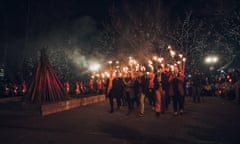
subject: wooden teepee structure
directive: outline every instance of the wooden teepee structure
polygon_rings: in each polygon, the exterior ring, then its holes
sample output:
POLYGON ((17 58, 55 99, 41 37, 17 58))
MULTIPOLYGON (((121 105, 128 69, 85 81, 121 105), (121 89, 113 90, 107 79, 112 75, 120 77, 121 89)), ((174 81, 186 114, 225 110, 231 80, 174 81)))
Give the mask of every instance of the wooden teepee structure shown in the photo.
POLYGON ((41 51, 41 55, 40 60, 37 66, 35 73, 32 78, 32 79, 29 84, 28 89, 25 96, 25 100, 28 101, 36 103, 54 102, 59 101, 66 100, 69 98, 66 92, 65 91, 63 86, 61 82, 58 78, 53 68, 50 64, 47 56, 46 53, 45 49, 42 49, 41 51))

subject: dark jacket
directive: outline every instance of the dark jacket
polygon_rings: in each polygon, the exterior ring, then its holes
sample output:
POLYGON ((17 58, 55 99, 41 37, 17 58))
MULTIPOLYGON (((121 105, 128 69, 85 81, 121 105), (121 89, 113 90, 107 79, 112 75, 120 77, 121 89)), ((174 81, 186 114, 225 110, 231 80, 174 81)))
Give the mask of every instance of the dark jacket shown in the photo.
POLYGON ((136 82, 135 80, 136 84, 136 88, 138 93, 142 93, 147 94, 147 78, 146 80, 145 76, 140 76, 142 77, 137 77, 136 82))

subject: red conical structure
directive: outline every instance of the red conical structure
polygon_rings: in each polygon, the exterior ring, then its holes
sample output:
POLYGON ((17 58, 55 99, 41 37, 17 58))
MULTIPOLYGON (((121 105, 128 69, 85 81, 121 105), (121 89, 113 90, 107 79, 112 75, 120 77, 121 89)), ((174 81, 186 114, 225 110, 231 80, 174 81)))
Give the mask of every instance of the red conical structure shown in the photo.
POLYGON ((66 100, 69 98, 66 92, 65 91, 63 86, 61 82, 58 78, 53 68, 50 64, 48 58, 44 49, 41 50, 41 55, 40 60, 38 64, 34 75, 30 83, 29 84, 28 89, 25 96, 25 100, 36 103, 53 102, 66 100))

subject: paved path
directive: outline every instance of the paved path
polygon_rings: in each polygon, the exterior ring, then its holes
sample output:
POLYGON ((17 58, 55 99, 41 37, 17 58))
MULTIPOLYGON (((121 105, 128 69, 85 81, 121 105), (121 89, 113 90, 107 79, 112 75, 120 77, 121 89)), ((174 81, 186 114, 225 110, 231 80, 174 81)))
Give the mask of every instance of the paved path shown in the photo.
POLYGON ((131 115, 127 116, 127 108, 125 107, 118 111, 116 111, 112 114, 108 113, 109 108, 108 101, 98 103, 66 111, 43 117, 34 115, 16 115, 8 113, 0 113, 0 143, 3 144, 94 144, 98 143, 109 144, 188 144, 240 144, 240 104, 214 97, 205 98, 205 103, 196 104, 191 102, 189 98, 186 98, 185 112, 183 116, 173 117, 171 110, 165 114, 157 118, 149 105, 146 104, 146 111, 144 117, 138 117, 136 108, 131 115))

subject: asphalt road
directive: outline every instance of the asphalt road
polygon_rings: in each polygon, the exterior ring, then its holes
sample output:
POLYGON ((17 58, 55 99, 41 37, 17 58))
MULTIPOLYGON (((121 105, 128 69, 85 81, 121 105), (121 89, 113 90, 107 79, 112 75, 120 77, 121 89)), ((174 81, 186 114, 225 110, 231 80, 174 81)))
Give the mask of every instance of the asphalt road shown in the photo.
POLYGON ((127 116, 127 107, 123 107, 121 110, 117 110, 112 114, 108 113, 109 107, 108 101, 102 102, 81 107, 43 117, 38 115, 35 115, 30 112, 23 111, 19 114, 20 111, 10 112, 11 111, 0 112, 0 144, 94 144, 98 143, 109 144, 188 144, 240 144, 240 104, 230 101, 215 97, 206 97, 204 103, 195 104, 191 102, 191 100, 187 97, 185 101, 185 110, 184 115, 175 117, 172 114, 172 109, 158 117, 156 117, 150 106, 146 102, 144 117, 138 117, 136 107, 132 114, 127 116))

